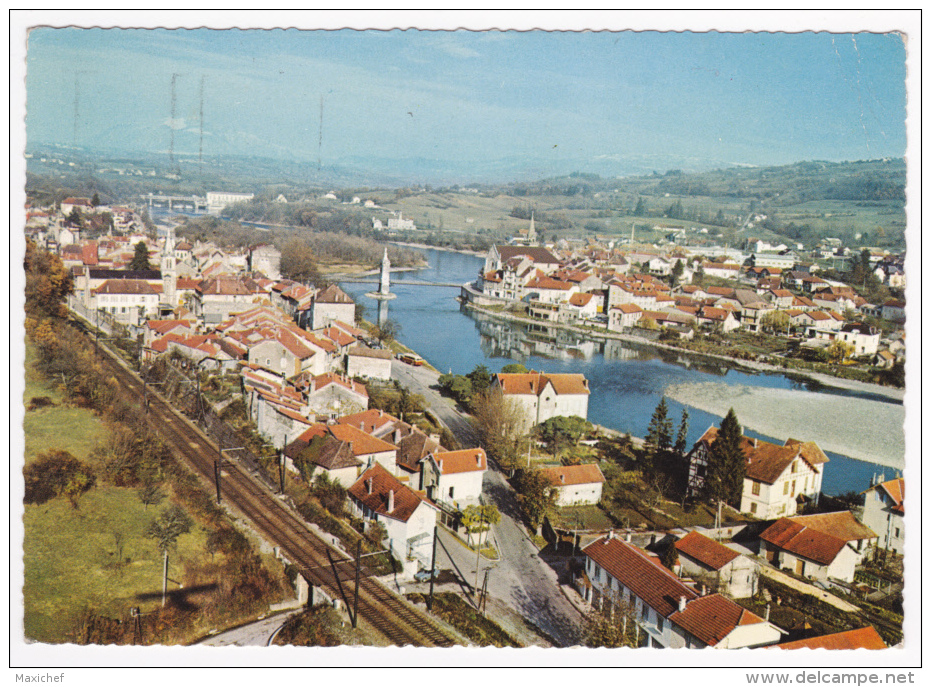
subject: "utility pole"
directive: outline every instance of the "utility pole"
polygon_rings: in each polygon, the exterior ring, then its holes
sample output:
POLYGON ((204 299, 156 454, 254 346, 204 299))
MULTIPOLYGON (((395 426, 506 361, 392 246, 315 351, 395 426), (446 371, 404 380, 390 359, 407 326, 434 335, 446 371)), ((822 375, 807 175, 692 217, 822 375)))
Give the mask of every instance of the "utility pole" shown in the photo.
POLYGON ((167 594, 168 576, 168 567, 169 557, 167 547, 164 552, 163 579, 162 602, 162 608, 166 605, 167 594))
POLYGON ((482 591, 481 600, 480 606, 483 617, 486 613, 487 601, 487 593, 488 581, 489 575, 491 568, 486 568, 485 573, 482 591))
POLYGON ((434 588, 434 579, 436 575, 436 556, 437 546, 438 526, 435 525, 433 535, 432 553, 430 577, 430 584, 429 595, 427 601, 427 607, 428 611, 432 611, 432 607, 434 588))
POLYGON ((357 628, 358 606, 359 593, 361 570, 361 549, 362 541, 360 538, 357 543, 356 558, 355 585, 354 605, 352 617, 352 627, 357 628))

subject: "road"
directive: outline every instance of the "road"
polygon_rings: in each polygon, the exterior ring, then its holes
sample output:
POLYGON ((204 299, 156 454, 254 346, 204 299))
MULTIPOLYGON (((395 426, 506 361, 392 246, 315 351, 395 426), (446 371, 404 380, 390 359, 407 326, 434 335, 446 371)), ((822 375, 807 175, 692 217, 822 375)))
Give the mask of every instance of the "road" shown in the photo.
POLYGON ((212 646, 216 647, 233 646, 267 646, 272 637, 283 625, 289 618, 301 612, 303 608, 295 610, 276 614, 258 621, 215 635, 199 642, 198 646, 212 646))
MULTIPOLYGON (((495 566, 489 577, 489 596, 500 600, 545 633, 557 646, 573 646, 580 642, 580 612, 567 598, 566 594, 575 594, 574 590, 561 588, 558 572, 538 556, 538 550, 530 540, 520 521, 520 514, 514 490, 499 471, 490 468, 484 474, 483 491, 486 502, 496 504, 501 514, 501 520, 492 530, 501 560, 491 564, 484 562, 481 567, 479 586, 483 579, 485 566, 495 566)), ((440 394, 437 387, 439 374, 424 367, 413 367, 395 360, 391 376, 412 392, 424 396, 428 408, 442 421, 465 447, 480 445, 475 431, 468 419, 457 409, 454 401, 440 394)), ((453 557, 453 561, 441 559, 446 563, 454 562, 470 585, 475 581, 475 555, 445 531, 440 537, 453 557)))

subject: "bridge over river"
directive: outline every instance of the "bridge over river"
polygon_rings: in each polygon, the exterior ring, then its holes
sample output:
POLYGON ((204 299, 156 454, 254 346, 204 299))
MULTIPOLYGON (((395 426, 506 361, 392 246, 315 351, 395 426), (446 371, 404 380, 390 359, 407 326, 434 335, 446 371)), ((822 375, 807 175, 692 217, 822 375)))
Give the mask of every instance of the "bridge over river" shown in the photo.
MULTIPOLYGON (((462 283, 429 281, 407 280, 399 280, 391 279, 391 286, 400 285, 423 286, 458 288, 462 288, 462 283)), ((336 277, 335 281, 343 283, 378 284, 380 282, 376 279, 352 277, 344 278, 336 277)))

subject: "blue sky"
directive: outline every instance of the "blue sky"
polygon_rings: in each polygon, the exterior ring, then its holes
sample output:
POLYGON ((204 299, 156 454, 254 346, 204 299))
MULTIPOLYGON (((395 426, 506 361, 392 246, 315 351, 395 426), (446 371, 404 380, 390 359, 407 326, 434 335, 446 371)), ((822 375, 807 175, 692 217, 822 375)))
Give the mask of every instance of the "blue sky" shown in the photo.
POLYGON ((204 154, 251 154, 317 162, 321 95, 324 99, 322 158, 325 164, 352 157, 401 158, 416 157, 465 162, 517 157, 584 160, 670 156, 714 163, 782 164, 805 159, 845 160, 905 155, 905 47, 899 34, 572 32, 268 31, 41 29, 30 32, 27 59, 27 142, 56 143, 134 151, 167 151, 172 126, 176 153, 196 153, 200 144, 200 89, 203 82, 204 154), (171 75, 176 75, 175 119, 171 119, 171 75))

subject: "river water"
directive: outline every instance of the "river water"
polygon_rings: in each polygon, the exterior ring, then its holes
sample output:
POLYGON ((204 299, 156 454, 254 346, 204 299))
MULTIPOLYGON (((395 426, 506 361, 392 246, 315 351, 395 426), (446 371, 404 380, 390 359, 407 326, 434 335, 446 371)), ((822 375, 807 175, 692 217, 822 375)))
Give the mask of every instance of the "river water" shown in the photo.
MULTIPOLYGON (((584 341, 570 332, 528 324, 504 322, 464 308, 455 300, 459 290, 447 287, 392 284, 391 290, 398 298, 379 303, 363 295, 375 289, 371 284, 345 283, 340 286, 365 307, 367 320, 374 321, 381 306, 380 318, 386 317, 400 324, 399 340, 420 354, 442 372, 465 374, 481 363, 494 373, 512 361, 540 371, 583 373, 590 382, 589 421, 640 437, 645 435, 653 411, 669 387, 713 382, 735 387, 788 390, 817 395, 819 402, 858 394, 794 380, 783 375, 749 374, 724 365, 643 345, 614 341, 584 341)), ((393 273, 394 280, 463 283, 473 281, 483 264, 483 257, 423 248, 429 266, 421 270, 393 273)), ((867 489, 872 475, 882 473, 891 478, 895 470, 873 463, 826 451, 831 460, 825 471, 822 490, 830 494, 867 489)), ((689 406, 689 445, 698 439, 710 425, 718 425, 722 417, 689 406)), ((684 405, 667 398, 675 431, 684 405)), ((745 434, 781 444, 779 440, 745 427, 745 434)), ((804 426, 791 430, 790 437, 807 440, 804 426)), ((870 397, 874 403, 885 403, 870 397)))

